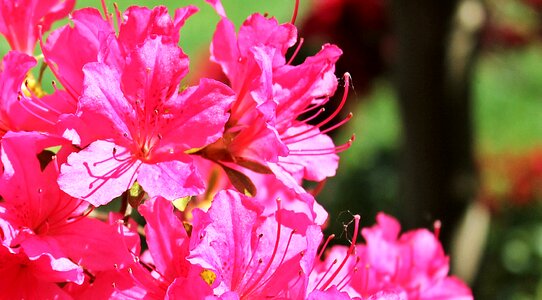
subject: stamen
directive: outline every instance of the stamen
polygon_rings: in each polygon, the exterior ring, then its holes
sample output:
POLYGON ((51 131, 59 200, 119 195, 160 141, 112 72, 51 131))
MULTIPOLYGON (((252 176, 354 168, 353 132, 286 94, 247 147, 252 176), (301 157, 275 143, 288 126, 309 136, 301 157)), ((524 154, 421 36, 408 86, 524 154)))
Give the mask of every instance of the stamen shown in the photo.
POLYGON ((328 289, 327 288, 340 271, 343 268, 347 261, 349 256, 353 254, 355 249, 355 244, 357 239, 359 228, 360 215, 355 215, 354 218, 355 225, 353 237, 350 247, 347 252, 346 255, 341 264, 336 270, 334 273, 323 286, 322 290, 328 289))
POLYGON ((120 27, 122 21, 121 20, 121 13, 119 9, 118 5, 115 1, 113 4, 114 5, 116 20, 117 24, 117 28, 121 28, 120 27))
POLYGON ((356 257, 356 260, 354 265, 351 269, 351 271, 346 273, 342 280, 337 283, 336 286, 339 291, 345 287, 352 279, 353 278, 353 274, 357 272, 357 264, 359 263, 360 259, 359 257, 356 257), (345 280, 348 278, 350 280, 345 280))
POLYGON ((367 291, 367 290, 369 286, 370 272, 369 273, 370 268, 370 264, 366 264, 364 267, 364 272, 365 276, 364 285, 363 291, 367 291))
POLYGON ((335 236, 335 234, 331 234, 327 239, 320 251, 317 257, 318 257, 319 261, 321 259, 323 254, 329 243, 335 236))
POLYGON ((108 11, 107 4, 106 6, 105 0, 101 0, 101 3, 104 14, 105 17, 107 22, 113 27, 113 21, 111 17, 111 15, 108 11))
POLYGON ((344 87, 344 91, 343 96, 339 105, 337 109, 327 118, 316 126, 317 127, 321 127, 321 126, 326 124, 336 116, 342 109, 346 102, 347 97, 350 84, 351 77, 349 73, 347 71, 343 76, 345 82, 344 87))
POLYGON ((353 116, 354 115, 350 112, 345 119, 344 119, 338 123, 326 129, 321 131, 317 131, 314 133, 310 135, 306 136, 304 136, 300 139, 294 140, 295 141, 290 141, 290 139, 301 136, 312 131, 316 131, 314 130, 321 127, 317 125, 313 127, 312 126, 307 129, 303 131, 287 137, 282 140, 288 144, 291 144, 312 138, 317 136, 321 134, 325 134, 343 125, 349 121, 353 116))
MULTIPOLYGON (((84 162, 83 164, 87 170, 89 176, 96 178, 94 181, 89 184, 89 189, 93 189, 90 193, 82 197, 83 199, 87 198, 93 194, 110 180, 119 177, 123 174, 139 161, 133 159, 123 163, 108 171, 104 174, 100 175, 93 174, 89 167, 87 162, 84 162), (93 190, 94 184, 99 181, 103 181, 98 184, 97 188, 96 186, 93 190)), ((141 164, 139 164, 133 174, 137 173, 137 172, 141 164)))
MULTIPOLYGON (((297 55, 300 50, 301 46, 303 45, 304 39, 302 38, 300 38, 297 46, 294 52, 291 57, 287 63, 287 65, 291 65, 291 64, 297 55)), ((292 23, 293 25, 293 22, 292 23)))
MULTIPOLYGON (((339 260, 335 259, 334 260, 327 270, 326 271, 323 276, 318 282, 315 287, 317 290, 318 288, 318 287, 323 281, 328 274, 332 269, 334 265, 338 263, 338 261, 339 260)), ((323 291, 323 288, 322 289, 323 291)))
MULTIPOLYGON (((284 250, 283 251, 283 255, 279 263, 278 262, 278 266, 282 265, 284 261, 290 245, 291 241, 293 237, 296 232, 295 228, 291 233, 286 246, 284 250)), ((274 270, 274 272, 260 285, 264 286, 266 284, 273 278, 277 275, 277 272, 278 268, 274 270)))
POLYGON ((306 119, 299 121, 302 123, 306 124, 317 117, 322 113, 325 112, 325 108, 323 107, 319 109, 315 114, 311 116, 306 119))
POLYGON ((442 225, 440 220, 436 220, 433 225, 434 229, 434 234, 436 239, 438 240, 440 235, 441 229, 441 227, 442 225))
MULTIPOLYGON (((254 259, 255 256, 257 252, 257 250, 260 244, 261 239, 263 236, 263 234, 261 232, 258 236, 258 241, 257 239, 256 245, 254 249, 250 259, 245 267, 245 271, 242 277, 243 278, 244 278, 248 270, 247 270, 248 268, 251 264, 254 259)), ((254 276, 254 272, 251 277, 254 276)), ((239 282, 240 283, 242 280, 239 282)), ((249 282, 248 280, 247 282, 249 282)))
POLYGON ((277 224, 277 234, 275 243, 273 251, 269 260, 263 271, 262 271, 260 276, 254 282, 246 291, 244 295, 248 294, 253 291, 252 290, 256 288, 263 278, 271 266, 272 263, 277 253, 280 240, 281 231, 282 227, 281 220, 282 220, 281 207, 281 201, 282 200, 278 199, 276 200, 277 206, 277 211, 275 215, 276 216, 277 224))
POLYGON ((355 135, 353 135, 345 144, 338 146, 330 148, 312 149, 294 149, 290 150, 289 155, 294 155, 313 156, 317 156, 342 152, 350 148, 353 143, 355 140, 355 135))
POLYGON ((291 20, 291 24, 295 24, 295 22, 297 17, 299 5, 300 0, 296 0, 294 9, 292 18, 291 20))

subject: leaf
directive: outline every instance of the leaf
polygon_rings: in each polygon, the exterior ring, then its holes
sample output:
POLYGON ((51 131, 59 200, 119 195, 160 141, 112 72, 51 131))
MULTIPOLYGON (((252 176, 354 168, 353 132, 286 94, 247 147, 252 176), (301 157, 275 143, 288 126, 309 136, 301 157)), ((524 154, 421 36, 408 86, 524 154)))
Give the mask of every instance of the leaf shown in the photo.
POLYGON ((235 162, 239 165, 260 174, 273 174, 273 173, 270 168, 264 165, 254 161, 248 160, 244 158, 240 157, 237 157, 235 162))
POLYGON ((193 196, 189 196, 185 197, 179 198, 173 201, 173 205, 180 211, 184 211, 186 208, 192 197, 193 196))
POLYGON ((132 207, 137 208, 141 203, 144 197, 145 193, 145 192, 141 186, 139 185, 137 181, 136 181, 129 190, 128 193, 128 202, 132 207))
POLYGON ((235 188, 240 192, 247 196, 252 197, 256 196, 257 190, 255 186, 249 177, 238 171, 222 164, 220 164, 226 173, 230 181, 235 188))
POLYGON ((41 171, 43 172, 47 166, 53 159, 53 158, 58 152, 61 148, 60 144, 57 146, 49 147, 44 149, 36 155, 39 161, 41 171))

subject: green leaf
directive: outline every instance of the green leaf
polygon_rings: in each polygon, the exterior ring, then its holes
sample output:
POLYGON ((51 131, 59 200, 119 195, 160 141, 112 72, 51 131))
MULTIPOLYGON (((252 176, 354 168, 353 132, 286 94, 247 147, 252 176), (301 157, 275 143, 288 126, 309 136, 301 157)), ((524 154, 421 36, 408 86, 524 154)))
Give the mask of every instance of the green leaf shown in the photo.
POLYGON ((245 159, 246 158, 237 157, 236 159, 236 163, 241 166, 260 174, 273 174, 271 170, 268 167, 257 162, 245 159))
POLYGON ((226 173, 232 184, 237 190, 247 196, 252 197, 256 196, 257 190, 255 186, 249 177, 238 171, 226 166, 221 164, 222 167, 226 173))

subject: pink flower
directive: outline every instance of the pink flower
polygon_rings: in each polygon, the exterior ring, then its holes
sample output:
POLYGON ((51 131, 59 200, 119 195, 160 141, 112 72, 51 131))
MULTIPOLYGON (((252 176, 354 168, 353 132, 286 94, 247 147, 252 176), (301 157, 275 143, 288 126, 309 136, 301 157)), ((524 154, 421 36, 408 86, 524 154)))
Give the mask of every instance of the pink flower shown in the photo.
POLYGON ((83 277, 82 270, 72 262, 67 259, 56 259, 47 254, 31 259, 22 253, 15 254, 9 251, 6 246, 0 244, 0 279, 0 299, 72 299, 69 295, 61 289, 57 283, 61 283, 69 281, 81 282, 83 277))
POLYGON ((141 250, 140 239, 139 235, 135 229, 139 226, 133 219, 124 220, 124 215, 117 213, 109 213, 108 224, 113 227, 117 228, 117 233, 121 236, 121 241, 117 238, 111 241, 111 246, 116 246, 125 247, 127 251, 133 259, 123 264, 115 264, 106 270, 98 271, 86 272, 85 282, 82 284, 67 283, 62 289, 75 299, 141 299, 152 293, 152 289, 144 288, 139 285, 135 281, 141 274, 146 275, 147 271, 137 268, 139 264, 138 256, 141 250))
POLYGON ((84 66, 85 77, 84 92, 79 104, 78 114, 85 123, 94 125, 94 133, 99 139, 78 153, 73 153, 68 159, 68 163, 62 166, 59 184, 64 191, 73 196, 82 198, 97 206, 105 204, 126 190, 137 180, 150 196, 160 195, 170 200, 203 192, 203 182, 185 151, 210 144, 220 137, 228 116, 227 111, 232 100, 231 91, 223 84, 203 78, 198 86, 188 88, 179 94, 178 92, 180 81, 188 71, 188 59, 176 45, 165 38, 157 36, 146 40, 125 57, 125 67, 120 69, 101 63, 90 63, 84 66))
POLYGON ((11 51, 3 58, 0 76, 0 136, 4 134, 8 131, 16 131, 29 130, 53 132, 56 124, 62 114, 75 111, 75 106, 67 100, 67 95, 62 91, 56 90, 54 94, 41 97, 36 96, 31 88, 27 85, 27 74, 32 67, 36 64, 36 60, 32 57, 17 51, 11 51))
POLYGON ((145 232, 149 249, 150 258, 143 256, 141 263, 154 271, 145 278, 141 275, 138 284, 151 291, 153 296, 162 299, 201 299, 206 296, 212 296, 212 290, 208 283, 203 280, 204 271, 201 267, 193 265, 186 259, 189 253, 190 237, 186 231, 183 222, 174 212, 172 203, 161 197, 148 199, 139 209, 146 221, 145 232))
POLYGON ((56 182, 59 164, 64 160, 71 147, 65 140, 36 133, 10 133, 4 136, 1 142, 1 159, 3 170, 0 180, 0 194, 4 200, 0 205, 0 218, 1 242, 11 253, 25 255, 31 262, 47 257, 46 261, 50 261, 50 271, 66 271, 71 270, 63 281, 70 281, 81 284, 83 280, 83 268, 89 272, 112 269, 115 264, 122 265, 131 259, 115 228, 83 214, 88 205, 83 201, 72 198, 60 191, 56 182), (61 146, 60 151, 55 154, 48 148, 61 146))
POLYGON ((108 37, 115 34, 114 29, 110 23, 103 19, 99 11, 93 8, 86 8, 74 11, 70 18, 73 23, 73 27, 66 25, 52 32, 47 38, 46 42, 42 44, 42 49, 45 60, 56 77, 75 102, 83 92, 83 67, 87 62, 97 62, 99 52, 102 44, 105 43, 108 37), (72 54, 77 52, 77 56, 72 54))
POLYGON ((179 40, 179 31, 189 17, 197 11, 197 7, 191 6, 177 9, 173 21, 169 15, 166 7, 160 6, 151 9, 144 7, 133 6, 128 8, 122 17, 123 22, 119 26, 119 36, 120 46, 117 43, 113 21, 105 10, 106 18, 105 20, 99 11, 93 8, 86 8, 74 11, 70 18, 73 23, 73 27, 66 25, 52 32, 42 46, 45 59, 51 69, 72 97, 76 100, 83 92, 83 68, 86 63, 99 61, 111 63, 112 60, 120 59, 152 35, 167 37, 177 44, 179 40), (72 55, 75 51, 77 55, 72 55), (123 49, 114 49, 119 47, 123 49))
POLYGON ((212 284, 214 293, 225 299, 229 297, 245 299, 274 297, 279 298, 302 299, 306 278, 321 239, 321 230, 311 222, 305 215, 282 209, 279 202, 276 212, 271 215, 262 215, 262 209, 249 198, 232 191, 226 191, 218 194, 213 201, 212 205, 207 213, 197 209, 193 211, 194 217, 190 251, 188 261, 216 274, 216 279, 212 284))
POLYGON ((12 49, 21 51, 27 54, 32 55, 37 41, 40 34, 49 30, 51 26, 54 22, 63 18, 72 10, 75 4, 75 0, 2 0, 0 3, 0 31, 6 38, 12 49))
POLYGON ((353 297, 357 296, 367 299, 473 299, 470 289, 458 279, 452 276, 448 276, 449 266, 448 258, 444 253, 441 245, 435 235, 427 230, 421 229, 408 232, 399 236, 400 226, 398 222, 390 216, 380 213, 377 217, 377 225, 362 230, 362 234, 366 241, 366 245, 361 244, 354 247, 355 239, 348 250, 344 247, 340 246, 333 247, 323 263, 317 265, 311 280, 314 290, 324 290, 334 285, 338 290, 347 292, 353 297))
MULTIPOLYGON (((321 51, 298 66, 290 65, 285 56, 288 49, 295 44, 297 35, 296 28, 291 24, 280 24, 274 19, 269 19, 256 13, 247 19, 236 34, 234 24, 223 15, 219 1, 209 1, 223 17, 217 27, 211 48, 211 60, 220 64, 237 96, 232 106, 231 113, 223 139, 201 151, 202 156, 223 165, 245 172, 234 165, 262 173, 272 173, 289 188, 304 193, 300 186, 302 180, 321 181, 327 177, 333 176, 338 165, 337 153, 349 147, 351 142, 341 146, 336 147, 326 133, 344 124, 351 116, 336 125, 328 125, 329 121, 340 111, 346 97, 344 97, 341 106, 331 117, 316 125, 309 125, 308 121, 318 115, 322 107, 335 92, 337 85, 337 80, 334 74, 335 64, 342 51, 334 45, 324 45, 321 51), (301 115, 311 112, 315 115, 303 120, 298 120, 301 115)), ((344 83, 348 86, 350 76, 346 75, 344 83)))

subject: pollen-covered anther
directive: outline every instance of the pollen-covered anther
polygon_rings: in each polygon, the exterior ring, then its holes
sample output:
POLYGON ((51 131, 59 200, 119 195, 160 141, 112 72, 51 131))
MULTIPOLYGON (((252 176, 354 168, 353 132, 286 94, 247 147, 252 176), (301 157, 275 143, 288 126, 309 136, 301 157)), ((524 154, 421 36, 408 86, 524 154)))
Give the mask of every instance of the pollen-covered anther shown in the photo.
POLYGON ((205 269, 200 273, 200 277, 210 286, 213 284, 217 277, 216 273, 213 272, 213 271, 206 269, 205 269))

